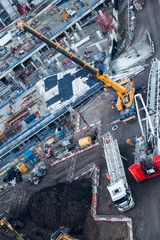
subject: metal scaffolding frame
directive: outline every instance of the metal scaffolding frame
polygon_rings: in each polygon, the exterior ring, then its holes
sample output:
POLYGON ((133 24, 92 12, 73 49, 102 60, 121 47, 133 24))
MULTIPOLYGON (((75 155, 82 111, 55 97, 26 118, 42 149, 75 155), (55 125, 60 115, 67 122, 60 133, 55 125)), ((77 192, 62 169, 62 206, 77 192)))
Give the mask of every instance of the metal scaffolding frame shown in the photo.
POLYGON ((108 174, 109 174, 111 179, 111 184, 112 182, 114 183, 118 180, 123 178, 125 181, 126 182, 127 182, 126 178, 123 164, 119 149, 117 140, 113 138, 109 132, 102 136, 103 141, 103 145, 105 156, 107 167, 109 171, 108 174))
POLYGON ((142 135, 145 140, 149 142, 151 139, 151 138, 153 139, 154 134, 154 130, 149 113, 147 109, 141 94, 136 94, 134 97, 136 109, 137 110, 137 114, 138 120, 142 135), (143 117, 142 115, 143 113, 143 117))
POLYGON ((74 155, 71 159, 69 171, 67 177, 67 181, 71 182, 73 180, 74 176, 74 172, 77 158, 77 154, 75 157, 74 155))
MULTIPOLYGON (((147 103, 147 107, 153 127, 154 131, 154 135, 157 137, 155 139, 158 150, 159 153, 160 151, 160 130, 159 125, 160 119, 159 114, 160 116, 160 61, 159 61, 156 59, 155 58, 152 62, 152 64, 149 76, 148 83, 147 103)), ((147 125, 147 129, 148 131, 148 127, 147 125)))

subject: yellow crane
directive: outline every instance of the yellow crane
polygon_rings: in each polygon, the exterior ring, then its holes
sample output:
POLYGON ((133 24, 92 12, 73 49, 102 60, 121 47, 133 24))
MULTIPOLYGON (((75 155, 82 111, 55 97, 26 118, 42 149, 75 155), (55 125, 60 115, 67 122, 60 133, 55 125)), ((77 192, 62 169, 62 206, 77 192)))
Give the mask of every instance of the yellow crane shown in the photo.
POLYGON ((17 223, 17 222, 7 211, 5 212, 0 215, 0 228, 3 232, 7 233, 10 230, 14 233, 18 240, 24 240, 18 233, 14 228, 12 225, 12 224, 16 225, 17 223))
POLYGON ((135 110, 133 114, 133 104, 135 89, 133 85, 133 83, 129 78, 124 80, 119 83, 115 82, 111 79, 107 76, 109 75, 103 73, 103 71, 96 68, 92 66, 75 55, 72 52, 68 51, 55 42, 51 40, 34 29, 28 25, 20 19, 18 21, 18 26, 20 29, 24 29, 35 36, 36 37, 40 39, 50 47, 56 50, 77 64, 82 68, 86 69, 91 74, 96 78, 101 81, 105 83, 105 87, 109 87, 113 88, 116 92, 118 96, 116 104, 116 108, 120 111, 124 110, 124 118, 128 118, 129 121, 132 115, 135 115, 135 110), (126 112, 125 114, 125 110, 127 110, 126 112))

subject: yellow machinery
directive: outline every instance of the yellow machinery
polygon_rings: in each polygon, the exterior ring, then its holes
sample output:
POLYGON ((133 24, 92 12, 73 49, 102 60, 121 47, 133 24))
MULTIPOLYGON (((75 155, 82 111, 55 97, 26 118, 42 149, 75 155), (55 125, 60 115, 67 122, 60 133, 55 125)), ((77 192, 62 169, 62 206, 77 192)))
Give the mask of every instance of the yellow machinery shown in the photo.
POLYGON ((69 235, 68 235, 71 231, 71 229, 67 227, 63 227, 65 226, 61 227, 55 232, 56 233, 51 234, 51 240, 79 240, 77 239, 76 239, 72 237, 69 235))
POLYGON ((16 167, 17 167, 20 172, 25 173, 28 171, 28 167, 23 163, 20 162, 16 167))
MULTIPOLYGON (((75 240, 77 239, 73 238, 67 234, 66 233, 62 233, 55 239, 58 240, 75 240)), ((51 240, 52 240, 52 239, 51 238, 51 240)))
POLYGON ((113 80, 109 79, 108 75, 103 73, 103 71, 96 68, 95 68, 86 62, 82 60, 75 55, 71 52, 68 51, 55 42, 46 37, 39 32, 32 28, 21 20, 19 18, 18 25, 20 29, 24 29, 32 34, 36 37, 40 39, 44 42, 50 47, 56 50, 77 64, 88 71, 96 78, 101 81, 105 83, 105 87, 109 87, 113 88, 116 92, 118 96, 118 98, 116 104, 118 111, 126 110, 126 112, 123 112, 123 117, 122 119, 128 118, 135 114, 135 112, 133 109, 133 104, 135 89, 133 85, 133 82, 129 79, 124 80, 119 83, 113 81, 113 80), (130 112, 130 108, 132 108, 131 110, 130 112))
POLYGON ((17 222, 7 211, 3 213, 0 216, 0 228, 3 232, 7 233, 10 230, 15 234, 18 240, 24 240, 15 230, 13 226, 16 226, 17 224, 17 222))
POLYGON ((66 10, 62 15, 63 20, 64 19, 67 19, 69 16, 69 14, 66 10))
POLYGON ((1 131, 0 134, 0 140, 4 138, 5 136, 5 131, 1 131))

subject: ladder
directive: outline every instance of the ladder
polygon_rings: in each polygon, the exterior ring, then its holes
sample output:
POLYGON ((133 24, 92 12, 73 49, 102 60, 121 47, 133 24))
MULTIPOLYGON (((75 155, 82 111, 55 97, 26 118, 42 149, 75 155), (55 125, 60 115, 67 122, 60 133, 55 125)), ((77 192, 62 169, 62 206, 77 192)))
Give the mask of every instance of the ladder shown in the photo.
POLYGON ((105 157, 106 163, 107 164, 108 174, 110 175, 111 183, 114 183, 120 179, 122 179, 123 178, 125 182, 127 182, 126 178, 123 164, 120 153, 117 140, 113 138, 109 132, 102 136, 103 141, 103 145, 105 157))
MULTIPOLYGON (((155 58, 152 62, 152 64, 149 76, 148 83, 147 103, 147 108, 149 112, 150 116, 154 131, 154 134, 156 137, 155 141, 156 140, 155 144, 156 144, 158 148, 158 152, 160 152, 160 130, 159 125, 160 119, 159 114, 160 116, 160 61, 159 61, 156 59, 155 58)), ((148 130, 148 124, 147 126, 147 132, 148 130)))
POLYGON ((150 116, 143 99, 141 94, 136 94, 134 97, 135 103, 138 119, 139 124, 143 138, 148 141, 150 141, 151 136, 153 139, 154 134, 154 130, 150 116), (142 115, 143 113, 143 117, 142 115))
POLYGON ((74 172, 77 158, 77 155, 71 158, 71 159, 69 171, 67 177, 67 181, 70 182, 73 180, 74 176, 74 172))

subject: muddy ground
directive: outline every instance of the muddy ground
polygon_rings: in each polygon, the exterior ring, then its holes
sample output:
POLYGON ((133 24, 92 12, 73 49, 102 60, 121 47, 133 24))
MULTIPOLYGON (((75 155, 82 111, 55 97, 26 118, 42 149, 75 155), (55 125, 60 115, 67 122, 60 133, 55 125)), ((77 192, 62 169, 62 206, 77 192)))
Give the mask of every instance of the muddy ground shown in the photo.
MULTIPOLYGON (((30 234, 27 234, 29 238, 36 240, 38 235, 42 235, 41 239, 45 239, 44 236, 45 234, 46 239, 50 239, 51 232, 55 232, 60 226, 66 226, 73 229, 76 233, 79 226, 83 227, 85 220, 89 213, 92 200, 92 188, 91 179, 87 178, 88 179, 84 179, 70 183, 59 183, 54 186, 45 188, 40 191, 34 193, 30 198, 26 205, 21 206, 17 214, 17 208, 12 207, 11 211, 13 215, 18 215, 17 218, 21 220, 25 224, 25 228, 23 228, 23 234, 30 224, 36 225, 38 232, 32 229, 30 234)), ((83 239, 80 234, 80 239, 83 239)))
MULTIPOLYGON (((26 180, 18 184, 15 189, 12 190, 4 196, 4 198, 0 200, 4 204, 0 206, 0 211, 8 210, 12 214, 18 219, 24 223, 24 227, 21 229, 17 229, 18 232, 23 234, 24 239, 37 240, 49 240, 51 232, 53 232, 60 226, 67 226, 76 229, 80 224, 83 228, 83 233, 80 235, 77 234, 78 239, 91 240, 103 239, 108 240, 114 239, 117 240, 127 240, 127 229, 126 224, 120 223, 95 222, 91 214, 92 188, 92 179, 90 173, 81 179, 70 184, 66 182, 67 175, 69 170, 70 160, 68 160, 49 168, 46 174, 38 186, 32 185, 26 180)), ((94 148, 78 155, 75 168, 75 173, 88 164, 95 162, 99 163, 101 168, 100 181, 100 186, 98 190, 98 214, 107 214, 119 215, 119 212, 112 202, 106 188, 107 180, 105 175, 106 165, 103 156, 103 150, 101 146, 98 146, 94 148)), ((10 233, 11 238, 7 238, 6 236, 0 234, 1 239, 7 240, 14 239, 13 234, 10 233)))

